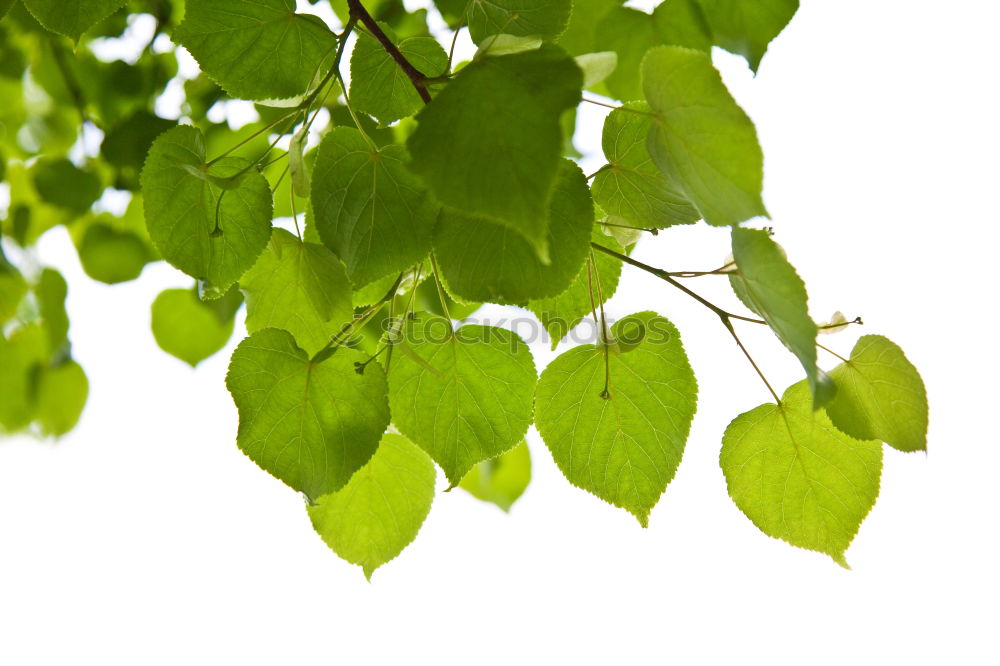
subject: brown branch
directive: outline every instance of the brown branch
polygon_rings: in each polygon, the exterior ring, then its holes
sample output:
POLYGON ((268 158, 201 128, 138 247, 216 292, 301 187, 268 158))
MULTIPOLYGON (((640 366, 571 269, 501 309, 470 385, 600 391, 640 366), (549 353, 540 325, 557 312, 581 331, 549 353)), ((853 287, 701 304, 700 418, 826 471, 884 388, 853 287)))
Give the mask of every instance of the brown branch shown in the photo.
POLYGON ((351 17, 357 18, 364 26, 378 41, 384 49, 408 77, 419 95, 425 104, 430 103, 431 98, 427 88, 429 78, 413 66, 392 42, 363 5, 360 0, 347 0, 351 17))

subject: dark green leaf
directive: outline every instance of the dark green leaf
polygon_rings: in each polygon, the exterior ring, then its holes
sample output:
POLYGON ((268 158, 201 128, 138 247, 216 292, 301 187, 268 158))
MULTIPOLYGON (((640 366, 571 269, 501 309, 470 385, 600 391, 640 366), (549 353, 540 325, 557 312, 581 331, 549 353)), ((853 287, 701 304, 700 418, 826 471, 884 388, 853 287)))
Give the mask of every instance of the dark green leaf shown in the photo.
POLYGON ((126 0, 23 0, 23 4, 40 23, 49 30, 69 37, 75 41, 89 28, 125 4, 126 0))
POLYGON ((77 214, 86 212, 101 194, 103 188, 100 179, 95 173, 79 168, 66 158, 50 158, 44 157, 32 166, 31 171, 34 187, 43 201, 77 214))
POLYGON ((470 0, 466 12, 470 35, 475 43, 480 44, 488 35, 505 34, 519 36, 536 36, 546 39, 555 39, 566 27, 570 16, 572 4, 571 0, 470 0))
POLYGON ((778 35, 795 14, 799 5, 799 0, 697 0, 701 6, 712 31, 715 43, 731 52, 745 56, 752 70, 756 71, 769 43, 778 35))

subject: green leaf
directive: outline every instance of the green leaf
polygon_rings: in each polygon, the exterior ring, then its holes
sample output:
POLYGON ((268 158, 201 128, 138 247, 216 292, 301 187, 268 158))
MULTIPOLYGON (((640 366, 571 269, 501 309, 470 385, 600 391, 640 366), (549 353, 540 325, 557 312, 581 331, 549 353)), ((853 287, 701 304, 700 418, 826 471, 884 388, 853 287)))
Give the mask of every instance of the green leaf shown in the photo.
POLYGON ((472 59, 477 61, 489 56, 497 56, 515 54, 540 48, 544 42, 539 36, 518 36, 506 34, 495 34, 483 39, 472 59))
POLYGON ((676 328, 667 320, 652 312, 641 312, 619 321, 611 329, 612 337, 626 340, 626 353, 615 353, 615 346, 582 345, 559 356, 543 371, 536 392, 536 426, 561 471, 572 484, 588 491, 602 499, 635 515, 643 527, 647 526, 649 513, 672 479, 679 464, 696 407, 697 384, 676 328), (630 338, 629 333, 639 330, 645 335, 639 342, 630 338))
POLYGON ((349 562, 361 566, 369 581, 374 570, 392 560, 415 538, 430 509, 433 500, 436 472, 426 453, 399 435, 385 434, 371 459, 337 492, 323 496, 307 508, 312 524, 323 540, 337 555, 349 562))
POLYGON ((251 167, 247 160, 235 157, 223 157, 210 166, 206 162, 204 135, 195 127, 179 126, 160 135, 151 148, 141 176, 145 215, 150 236, 155 246, 166 261, 196 279, 206 280, 223 292, 252 266, 270 238, 272 205, 270 186, 261 174, 251 167), (226 182, 227 190, 219 186, 226 182))
POLYGON ((814 396, 816 408, 825 404, 834 396, 836 388, 830 378, 817 367, 816 341, 817 327, 809 315, 805 285, 780 248, 765 231, 736 228, 732 231, 733 255, 737 271, 729 276, 731 282, 754 312, 764 319, 782 342, 799 360, 804 369, 814 396))
POLYGON ((103 189, 100 179, 95 173, 79 168, 67 159, 43 157, 31 167, 31 171, 34 187, 43 201, 77 214, 85 213, 101 194, 103 189))
POLYGON ((88 225, 83 234, 77 249, 83 270, 92 279, 108 284, 115 284, 129 281, 138 278, 146 264, 155 259, 145 240, 136 234, 129 231, 122 231, 102 222, 95 222, 88 225))
POLYGON ((69 37, 75 41, 89 28, 110 15, 125 4, 127 0, 23 0, 24 5, 41 25, 49 30, 69 37))
POLYGON ((309 356, 319 351, 352 320, 351 287, 342 262, 324 246, 300 241, 286 230, 274 230, 268 248, 240 281, 241 288, 245 293, 247 308, 246 326, 250 333, 266 328, 281 328, 292 334, 298 344, 309 356))
POLYGON ((550 249, 548 263, 542 263, 532 246, 519 234, 506 226, 446 209, 442 210, 434 243, 435 255, 439 262, 443 279, 451 293, 464 300, 514 304, 523 304, 531 299, 555 296, 567 288, 578 273, 587 256, 594 212, 584 175, 576 165, 569 161, 563 161, 549 207, 547 239, 550 249))
POLYGON ((397 273, 419 262, 429 251, 437 207, 415 177, 405 168, 406 152, 402 146, 393 145, 377 148, 369 144, 356 128, 337 127, 325 135, 320 145, 313 169, 312 200, 315 227, 324 243, 343 260, 354 286, 360 287, 393 272, 397 273))
POLYGON ((500 33, 518 36, 537 36, 547 39, 555 39, 566 27, 570 17, 572 0, 470 0, 466 10, 468 24, 471 38, 477 44, 481 43, 486 37, 500 33))
POLYGON ((56 269, 44 268, 33 288, 37 301, 42 323, 48 342, 48 348, 50 355, 62 350, 67 343, 69 321, 65 306, 68 289, 66 281, 56 269))
POLYGON ((305 198, 310 196, 310 167, 305 158, 305 145, 308 139, 309 133, 308 127, 304 124, 298 132, 290 139, 288 154, 289 162, 288 166, 292 192, 295 196, 305 198))
POLYGON ((161 118, 145 110, 139 110, 113 126, 104 137, 101 146, 101 156, 118 170, 115 186, 119 189, 139 189, 139 176, 145 159, 151 145, 158 136, 176 125, 175 121, 161 118))
POLYGON ((28 291, 27 283, 21 274, 11 266, 4 266, 4 259, 0 248, 0 330, 14 316, 22 299, 28 291))
POLYGON ((448 319, 421 314, 406 322, 398 346, 406 346, 411 353, 393 353, 389 374, 389 395, 394 424, 401 432, 426 451, 443 469, 451 486, 455 486, 475 464, 503 453, 523 438, 532 418, 532 397, 536 379, 535 365, 527 345, 515 333, 495 327, 466 325, 454 330, 448 319))
POLYGON ((642 62, 644 96, 655 114, 654 127, 649 136, 649 152, 655 162, 697 209, 706 222, 715 225, 732 225, 756 216, 767 216, 761 196, 763 176, 763 158, 753 123, 731 97, 708 54, 686 48, 663 46, 650 50, 642 62))
MULTIPOLYGON (((382 126, 412 114, 422 107, 423 102, 408 77, 373 36, 363 33, 359 36, 351 57, 351 77, 350 100, 355 110, 376 117, 382 126)), ((449 63, 447 54, 439 43, 431 37, 411 37, 399 41, 393 40, 402 54, 418 71, 431 78, 441 76, 447 72, 449 63)), ((388 36, 393 39, 392 31, 383 26, 388 36)))
POLYGON ((612 74, 617 66, 618 58, 616 53, 612 51, 601 51, 603 52, 588 53, 577 56, 574 59, 583 72, 584 76, 584 87, 589 88, 602 81, 612 74))
POLYGON ((877 498, 882 464, 882 447, 878 442, 853 439, 836 429, 823 410, 813 410, 809 390, 803 381, 786 390, 780 406, 772 403, 762 405, 737 417, 725 431, 720 459, 730 495, 738 507, 762 532, 796 546, 825 553, 846 568, 844 553, 877 498))
POLYGON ((571 58, 557 47, 547 45, 537 50, 488 58, 469 64, 416 117, 419 125, 407 141, 412 157, 411 168, 423 178, 439 201, 466 214, 489 218, 506 224, 531 241, 543 260, 546 256, 547 208, 559 169, 563 140, 560 124, 561 113, 579 104, 583 73, 571 58))
POLYGON ((592 191, 594 201, 610 215, 620 218, 636 228, 660 229, 679 224, 688 224, 697 221, 700 216, 667 176, 653 162, 647 148, 647 138, 653 124, 648 104, 633 102, 609 114, 604 122, 602 146, 609 164, 593 178, 592 191))
MULTIPOLYGON (((595 263, 595 270, 591 274, 586 263, 566 290, 553 297, 533 300, 528 303, 528 307, 539 319, 550 337, 552 350, 556 348, 559 342, 587 316, 591 313, 594 306, 599 306, 611 298, 617 289, 621 273, 622 265, 621 261, 602 252, 595 252, 591 255, 595 263)), ((621 253, 625 250, 612 238, 606 235, 595 225, 591 240, 621 253)))
POLYGON ((310 501, 341 488, 372 456, 389 422, 386 379, 380 365, 372 363, 362 373, 356 372, 355 363, 366 361, 365 355, 347 348, 338 348, 324 358, 311 360, 288 332, 276 329, 265 329, 248 336, 235 350, 225 382, 239 410, 238 445, 242 451, 263 469, 293 488, 306 494, 310 501))
POLYGON ((45 368, 40 375, 37 391, 37 402, 35 418, 43 435, 58 437, 67 433, 75 427, 85 406, 89 391, 89 382, 81 366, 72 360, 55 367, 45 368))
POLYGON ((151 306, 151 329, 158 346, 164 351, 194 367, 223 348, 233 332, 234 324, 232 315, 220 317, 218 312, 212 305, 201 300, 194 289, 166 289, 158 295, 151 306))
POLYGON ((698 0, 711 27, 715 43, 733 53, 745 56, 752 70, 756 71, 769 43, 781 32, 797 11, 799 4, 799 0, 698 0))
POLYGON ((45 332, 41 325, 33 324, 16 329, 8 338, 0 332, 0 394, 3 398, 0 402, 0 431, 12 432, 22 429, 30 423, 34 416, 36 406, 35 399, 35 372, 39 365, 47 360, 49 354, 46 348, 45 332))
POLYGON ((621 5, 623 0, 573 0, 572 5, 572 11, 566 28, 558 38, 556 43, 572 55, 580 55, 598 50, 596 35, 599 29, 603 34, 604 26, 604 17, 611 10, 621 5))
POLYGON ((0 0, 0 18, 3 18, 12 6, 17 0, 0 0))
POLYGON ((272 100, 295 99, 309 92, 329 70, 337 43, 336 37, 319 17, 295 13, 295 0, 189 0, 184 20, 173 33, 174 39, 189 50, 204 71, 233 97, 254 100, 272 100))
POLYGON ((507 513, 513 504, 519 499, 529 484, 531 477, 531 457, 526 443, 523 439, 518 445, 498 457, 481 462, 466 474, 458 486, 477 499, 495 504, 507 513))
POLYGON ((926 451, 926 436, 928 424, 928 406, 925 387, 919 373, 896 344, 884 337, 876 335, 867 335, 860 338, 851 353, 849 361, 838 365, 830 374, 837 387, 837 393, 826 409, 831 420, 838 429, 854 438, 880 440, 901 451, 926 451))

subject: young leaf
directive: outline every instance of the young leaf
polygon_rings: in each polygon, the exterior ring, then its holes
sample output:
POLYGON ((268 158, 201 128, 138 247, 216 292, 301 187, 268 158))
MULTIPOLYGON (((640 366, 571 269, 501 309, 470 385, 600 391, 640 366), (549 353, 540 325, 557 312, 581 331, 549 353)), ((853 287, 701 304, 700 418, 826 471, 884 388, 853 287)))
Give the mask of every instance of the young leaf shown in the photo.
MULTIPOLYGON (((376 117, 382 126, 412 114, 422 107, 423 102, 408 77, 373 36, 361 33, 351 55, 351 75, 350 100, 355 110, 376 117)), ((410 37, 399 41, 393 40, 404 57, 419 71, 429 77, 439 77, 447 72, 449 63, 447 54, 439 43, 431 37, 410 37)), ((387 34, 391 36, 391 30, 383 26, 387 34)))
POLYGON ((359 287, 394 272, 398 272, 419 262, 429 251, 437 208, 419 182, 405 167, 406 153, 402 146, 390 145, 380 149, 372 147, 357 128, 337 127, 325 135, 319 147, 312 178, 312 203, 315 227, 324 243, 341 258, 354 285, 359 287))
POLYGON ((531 458, 526 442, 522 440, 518 445, 498 457, 481 462, 466 474, 458 486, 477 499, 495 504, 507 513, 513 504, 518 500, 529 484, 531 476, 531 458))
POLYGON ((372 456, 389 421, 385 376, 379 364, 369 364, 362 374, 356 371, 355 363, 367 360, 364 354, 342 347, 321 359, 310 359, 288 332, 277 329, 263 329, 246 338, 234 352, 226 379, 226 384, 239 410, 238 445, 243 452, 262 468, 294 489, 305 493, 310 501, 341 488, 372 456))
POLYGON ((292 334, 300 348, 310 355, 319 351, 352 320, 351 287, 342 262, 324 246, 300 241, 289 232, 277 229, 273 232, 268 248, 239 282, 246 296, 247 310, 246 326, 250 333, 266 328, 281 328, 292 334))
POLYGON ((451 321, 421 313, 405 324, 398 345, 407 347, 410 353, 393 354, 389 375, 389 395, 394 423, 401 432, 430 454, 443 469, 451 486, 455 486, 475 464, 503 453, 523 438, 532 418, 532 397, 537 376, 531 354, 526 344, 515 333, 498 328, 470 324, 453 331, 451 321))
POLYGON ((855 438, 880 440, 902 452, 926 451, 926 436, 928 424, 928 406, 925 387, 919 373, 896 344, 884 337, 876 335, 867 335, 860 338, 851 353, 850 360, 837 366, 830 374, 837 387, 837 393, 825 409, 836 428, 855 438))
MULTIPOLYGON (((202 301, 194 289, 166 289, 158 295, 151 306, 151 327, 154 338, 162 350, 194 367, 223 348, 233 332, 234 325, 233 316, 220 317, 211 305, 202 301)), ((239 292, 234 295, 239 299, 239 292)))
POLYGON ((77 424, 86 402, 89 390, 89 384, 86 374, 79 364, 70 360, 57 366, 45 368, 41 371, 38 381, 35 419, 43 435, 58 437, 68 433, 77 424))
POLYGON ((655 116, 648 141, 649 152, 654 161, 697 209, 706 222, 715 225, 733 225, 753 217, 767 215, 761 196, 763 177, 763 158, 753 123, 730 95, 707 53, 682 47, 662 46, 649 50, 642 62, 643 91, 655 116))
POLYGON ((592 189, 595 203, 603 208, 606 213, 621 218, 637 228, 660 229, 679 224, 688 224, 699 220, 699 214, 664 173, 653 162, 646 146, 652 123, 649 106, 641 102, 634 102, 611 112, 605 120, 602 139, 602 146, 609 165, 597 173, 593 180, 592 189))
POLYGON ((374 570, 393 559, 414 539, 430 510, 433 498, 436 472, 427 454, 400 435, 385 434, 371 459, 355 473, 341 490, 320 497, 307 509, 314 528, 328 546, 344 560, 362 567, 366 578, 370 579, 374 570))
POLYGON ((566 28, 571 12, 572 0, 470 0, 466 11, 470 35, 475 44, 480 44, 486 37, 500 33, 518 36, 537 36, 547 39, 554 39, 566 28))
POLYGON ((69 37, 75 41, 89 28, 110 15, 126 3, 126 0, 23 0, 24 5, 40 24, 49 30, 69 37))
POLYGON ((617 322, 611 329, 612 338, 627 337, 629 331, 642 330, 645 336, 638 343, 630 339, 625 353, 615 353, 612 347, 589 345, 579 346, 559 356, 543 371, 536 392, 536 425, 560 469, 571 483, 603 499, 634 514, 643 527, 647 526, 649 513, 672 479, 679 464, 696 406, 697 384, 676 328, 667 320, 652 312, 642 312, 617 322))
POLYGON ((704 12, 706 18, 711 27, 715 43, 730 52, 745 56, 752 70, 756 72, 770 42, 781 32, 797 11, 799 4, 799 0, 755 0, 751 3, 744 0, 697 0, 704 12))
POLYGON ((560 49, 547 44, 538 50, 482 59, 463 68, 451 83, 415 117, 419 124, 408 140, 413 170, 423 178, 439 201, 466 214, 493 219, 513 228, 531 242, 542 258, 546 258, 547 207, 558 174, 563 143, 560 121, 562 112, 579 104, 583 74, 575 62, 560 49))
POLYGON ((326 72, 331 64, 337 39, 321 19, 315 16, 295 13, 295 0, 257 0, 251 3, 240 0, 191 0, 187 5, 184 20, 173 32, 174 39, 189 50, 204 71, 233 97, 252 100, 270 100, 295 99, 309 92, 326 72))
POLYGON ((178 126, 162 134, 151 147, 141 177, 145 216, 151 240, 166 261, 191 276, 208 282, 223 292, 250 268, 267 243, 271 232, 272 199, 269 184, 245 159, 234 157, 222 158, 210 166, 206 162, 204 135, 192 126, 178 126))
POLYGON ((780 405, 764 404, 737 417, 725 431, 720 459, 730 495, 737 506, 764 534, 784 540, 793 545, 827 554, 842 566, 847 566, 844 553, 877 498, 882 466, 882 447, 878 442, 853 439, 836 429, 823 410, 813 410, 809 388, 800 381, 785 392, 780 405))
POLYGON ((748 307, 763 318, 786 347, 798 358, 806 373, 817 407, 824 405, 835 395, 836 387, 827 375, 817 367, 816 339, 817 327, 809 315, 805 285, 785 257, 781 249, 765 231, 737 228, 732 231, 733 255, 737 270, 729 279, 748 307))
POLYGON ((563 160, 549 206, 547 239, 550 249, 548 263, 542 263, 534 249, 522 236, 506 226, 446 209, 442 209, 434 242, 435 255, 440 264, 443 279, 452 293, 462 299, 498 303, 523 304, 532 299, 557 295, 567 288, 579 271, 587 256, 594 212, 585 177, 576 164, 563 160))
MULTIPOLYGON (((528 303, 528 309, 536 315, 545 328, 551 340, 551 349, 555 349, 560 341, 588 315, 592 312, 594 305, 598 306, 612 297, 617 288, 621 273, 622 265, 621 261, 602 252, 593 252, 595 264, 593 270, 589 270, 586 262, 567 289, 553 297, 533 300, 528 303)), ((624 249, 612 238, 604 234, 596 225, 592 233, 592 240, 606 246, 619 253, 624 253, 624 249)))

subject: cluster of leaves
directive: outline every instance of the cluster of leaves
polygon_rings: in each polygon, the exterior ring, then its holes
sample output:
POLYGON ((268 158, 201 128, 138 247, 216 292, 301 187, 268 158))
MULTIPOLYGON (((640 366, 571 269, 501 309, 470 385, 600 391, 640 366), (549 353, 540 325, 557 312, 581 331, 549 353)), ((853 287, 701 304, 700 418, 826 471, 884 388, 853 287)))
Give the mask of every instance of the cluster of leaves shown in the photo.
POLYGON ((709 57, 714 45, 744 56, 753 69, 797 9, 797 0, 664 0, 649 14, 611 0, 438 0, 434 5, 455 35, 466 29, 479 50, 470 62, 454 63, 443 35, 431 36, 425 10, 407 11, 400 0, 333 0, 337 30, 287 0, 77 0, 0 2, 3 57, 0 145, 12 194, 2 233, 23 263, 0 262, 2 428, 17 431, 34 421, 43 433, 60 434, 71 428, 86 396, 86 379, 67 351, 64 282, 52 269, 31 270, 31 246, 51 226, 69 227, 87 275, 110 284, 136 278, 146 263, 162 259, 193 278, 192 288, 166 290, 152 302, 152 330, 161 348, 194 366, 224 346, 244 305, 248 335, 234 351, 226 381, 239 412, 238 447, 259 466, 304 496, 314 527, 335 553, 371 573, 413 541, 432 504, 437 464, 453 486, 508 510, 525 489, 531 472, 525 434, 533 423, 569 482, 634 515, 643 526, 677 470, 696 408, 698 387, 676 327, 660 313, 639 311, 610 325, 603 312, 626 264, 653 274, 707 306, 743 351, 775 400, 737 417, 724 432, 720 461, 733 501, 765 533, 839 561, 878 494, 883 443, 903 451, 926 450, 927 403, 920 377, 897 346, 882 336, 866 335, 829 375, 817 364, 817 333, 849 325, 844 318, 820 327, 809 316, 805 286, 769 232, 740 225, 767 215, 762 198, 763 159, 753 124, 730 95, 709 57), (717 270, 681 274, 646 265, 630 255, 645 234, 700 221, 732 229, 732 260, 717 270), (514 331, 462 322, 484 302, 520 306, 536 315, 556 344, 590 314, 599 332, 597 343, 571 348, 539 372, 528 346, 514 331), (733 323, 768 326, 803 366, 805 379, 778 396, 743 346, 733 323), (597 95, 616 101, 602 131, 606 165, 587 177, 570 158, 576 108, 597 95), (137 12, 155 17, 153 38, 134 63, 101 61, 89 47, 122 31, 137 12), (727 277, 748 314, 724 311, 684 285, 684 279, 703 275, 727 277), (210 111, 230 98, 253 101, 260 120, 233 131, 210 111), (157 115, 157 99, 169 85, 185 91, 180 122, 157 115), (131 203, 121 216, 94 205, 107 188, 131 192, 131 203), (186 48, 202 68, 196 79, 178 78, 174 42, 186 48), (104 132, 98 155, 72 153, 79 130, 104 132))

